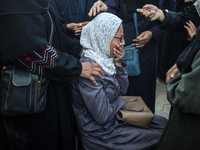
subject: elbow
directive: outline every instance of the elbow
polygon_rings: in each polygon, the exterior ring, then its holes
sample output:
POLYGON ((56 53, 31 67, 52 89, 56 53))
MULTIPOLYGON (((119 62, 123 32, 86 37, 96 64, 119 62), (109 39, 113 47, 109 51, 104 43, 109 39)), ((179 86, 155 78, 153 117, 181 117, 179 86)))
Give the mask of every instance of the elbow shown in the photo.
POLYGON ((105 116, 104 118, 102 115, 102 117, 95 120, 97 124, 102 125, 104 125, 110 122, 111 119, 110 118, 105 116))

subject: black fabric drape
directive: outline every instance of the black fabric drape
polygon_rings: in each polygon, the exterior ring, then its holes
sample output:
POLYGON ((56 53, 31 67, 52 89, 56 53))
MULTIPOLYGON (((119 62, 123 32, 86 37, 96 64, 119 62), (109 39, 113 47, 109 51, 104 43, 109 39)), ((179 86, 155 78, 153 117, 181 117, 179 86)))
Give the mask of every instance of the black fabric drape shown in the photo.
POLYGON ((48 0, 1 0, 0 3, 0 16, 12 14, 38 14, 44 12, 48 9, 48 0))
POLYGON ((199 28, 198 26, 196 35, 194 35, 192 41, 188 47, 180 54, 177 60, 177 66, 179 70, 183 73, 190 72, 191 70, 191 65, 193 61, 193 60, 197 53, 200 49, 200 26, 199 28))
POLYGON ((45 46, 49 43, 46 43, 46 29, 44 21, 44 17, 41 14, 46 12, 49 7, 48 4, 48 0, 8 0, 10 1, 5 0, 1 0, 0 3, 0 58, 0 65, 8 63, 12 61, 17 57, 22 55, 23 53, 27 53, 33 50, 34 49, 38 49, 38 45, 43 46, 45 46), (26 38, 26 42, 24 42, 25 40, 26 38), (21 25, 24 24, 24 26, 21 25), (36 29, 38 30, 33 30, 36 29))

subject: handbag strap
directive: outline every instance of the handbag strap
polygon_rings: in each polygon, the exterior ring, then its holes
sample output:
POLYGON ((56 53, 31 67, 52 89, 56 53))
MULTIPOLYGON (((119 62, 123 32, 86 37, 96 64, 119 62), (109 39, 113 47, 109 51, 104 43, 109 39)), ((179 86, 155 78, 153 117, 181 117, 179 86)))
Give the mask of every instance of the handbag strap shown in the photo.
POLYGON ((54 29, 53 20, 49 11, 47 11, 48 14, 50 19, 51 25, 51 30, 49 40, 49 44, 52 45, 53 41, 53 35, 54 29))
POLYGON ((135 11, 133 14, 134 23, 136 32, 136 37, 140 36, 139 35, 138 32, 137 19, 137 13, 135 11))

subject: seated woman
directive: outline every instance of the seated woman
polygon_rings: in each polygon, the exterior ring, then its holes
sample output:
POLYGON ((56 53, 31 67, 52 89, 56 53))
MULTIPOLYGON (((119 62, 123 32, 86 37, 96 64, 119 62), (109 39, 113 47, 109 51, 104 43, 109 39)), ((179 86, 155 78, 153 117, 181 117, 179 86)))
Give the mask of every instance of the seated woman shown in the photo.
POLYGON ((75 116, 77 120, 85 150, 106 150, 110 149, 115 150, 147 150, 154 149, 161 135, 166 123, 166 119, 159 116, 155 116, 151 124, 149 129, 144 129, 125 124, 117 120, 116 115, 117 111, 126 104, 119 98, 119 94, 125 94, 128 86, 128 77, 126 69, 126 64, 122 63, 121 60, 125 53, 123 46, 125 44, 122 24, 122 20, 110 13, 101 13, 83 28, 80 41, 82 46, 85 48, 82 55, 81 62, 97 62, 102 66, 105 75, 103 79, 96 77, 97 85, 93 85, 91 81, 81 77, 72 81, 73 101, 73 105, 75 116))

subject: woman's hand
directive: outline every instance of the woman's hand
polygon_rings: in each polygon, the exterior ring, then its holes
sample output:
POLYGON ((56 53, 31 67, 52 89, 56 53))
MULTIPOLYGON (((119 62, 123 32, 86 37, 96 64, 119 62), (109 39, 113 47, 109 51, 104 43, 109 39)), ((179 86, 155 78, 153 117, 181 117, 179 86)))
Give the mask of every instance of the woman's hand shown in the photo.
POLYGON ((114 48, 113 51, 115 56, 114 57, 115 65, 121 67, 122 66, 121 63, 121 59, 124 57, 125 53, 124 47, 120 42, 118 45, 117 43, 117 48, 114 48))
POLYGON ((76 35, 81 35, 81 30, 82 32, 83 27, 89 23, 89 21, 87 21, 79 23, 79 26, 76 26, 75 29, 75 35, 78 36, 76 35))
POLYGON ((67 29, 72 31, 75 32, 75 28, 79 27, 80 26, 79 23, 70 23, 66 25, 67 29))
POLYGON ((97 85, 97 83, 93 76, 91 75, 95 75, 102 79, 103 79, 103 75, 104 75, 102 68, 99 64, 95 63, 85 62, 80 63, 82 64, 82 71, 80 76, 84 78, 90 79, 93 83, 93 84, 97 85))
POLYGON ((166 74, 166 83, 168 83, 169 79, 175 77, 173 76, 177 76, 176 75, 179 71, 179 70, 176 64, 174 64, 168 71, 166 74))
POLYGON ((187 31, 189 36, 188 41, 192 41, 193 36, 196 34, 196 30, 197 30, 196 26, 194 25, 192 21, 189 20, 189 22, 186 22, 186 25, 184 25, 184 29, 185 27, 187 31))
POLYGON ((165 18, 165 16, 162 10, 159 9, 155 6, 150 4, 146 4, 142 9, 137 9, 137 13, 138 12, 148 20, 151 21, 160 20, 158 21, 163 22, 165 18))
POLYGON ((134 44, 133 42, 132 46, 136 46, 136 48, 141 48, 145 46, 149 41, 152 37, 153 35, 151 31, 146 31, 142 32, 136 39, 133 39, 134 44))
POLYGON ((184 3, 193 2, 197 1, 195 0, 184 0, 184 3))
POLYGON ((98 14, 102 12, 106 12, 108 9, 107 5, 102 2, 103 1, 98 0, 98 1, 94 3, 94 4, 90 10, 90 13, 89 11, 88 16, 93 17, 91 16, 96 16, 98 14))
POLYGON ((88 25, 86 24, 90 22, 88 21, 84 21, 86 22, 76 23, 71 23, 67 24, 67 26, 66 27, 70 30, 74 32, 75 32, 75 34, 76 36, 81 34, 82 28, 86 25, 88 25))

